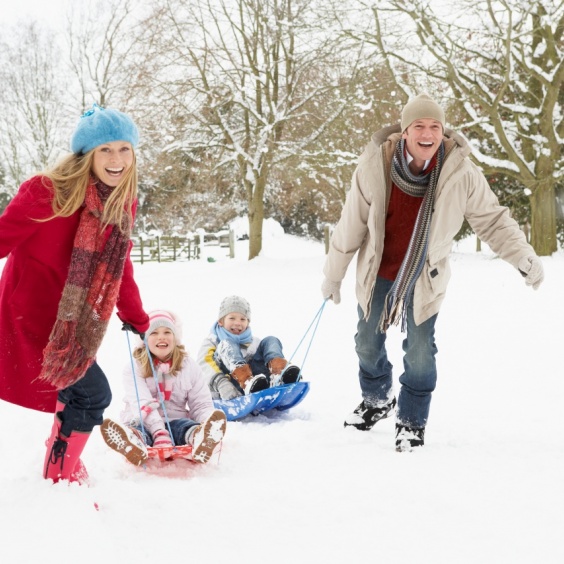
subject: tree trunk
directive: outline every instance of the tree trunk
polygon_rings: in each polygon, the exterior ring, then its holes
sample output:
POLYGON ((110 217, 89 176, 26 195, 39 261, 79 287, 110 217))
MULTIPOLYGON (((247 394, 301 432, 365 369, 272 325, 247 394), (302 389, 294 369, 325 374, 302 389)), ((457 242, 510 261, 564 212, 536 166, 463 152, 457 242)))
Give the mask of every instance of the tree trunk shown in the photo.
POLYGON ((263 173, 255 178, 256 183, 249 198, 249 258, 251 260, 259 255, 262 249, 262 236, 264 213, 264 191, 266 183, 265 173, 263 168, 263 173))
POLYGON ((556 226, 556 203, 554 183, 551 179, 547 179, 537 186, 531 196, 531 244, 538 256, 549 256, 557 250, 556 226))
POLYGON ((262 239, 263 217, 263 209, 262 202, 259 203, 260 210, 255 210, 249 213, 249 261, 259 255, 262 249, 262 239))

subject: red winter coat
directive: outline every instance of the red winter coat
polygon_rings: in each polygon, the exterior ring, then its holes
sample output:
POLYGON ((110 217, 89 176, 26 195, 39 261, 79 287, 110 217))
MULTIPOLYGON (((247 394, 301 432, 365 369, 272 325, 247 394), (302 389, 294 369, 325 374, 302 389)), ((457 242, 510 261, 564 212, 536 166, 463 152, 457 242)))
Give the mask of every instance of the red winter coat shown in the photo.
MULTIPOLYGON (((40 176, 36 176, 22 184, 17 194, 0 217, 0 259, 9 256, 5 263, 0 281, 0 399, 25 407, 54 413, 57 393, 54 387, 38 378, 41 370, 43 350, 48 342, 51 330, 56 320, 59 302, 66 282, 75 235, 78 227, 81 209, 77 210, 72 216, 41 222, 34 221, 52 216, 52 191, 45 187, 40 176)), ((138 288, 133 277, 133 268, 128 252, 117 303, 118 316, 142 331, 148 329, 148 317, 143 309, 138 288)), ((110 231, 110 226, 105 233, 106 238, 110 231)))

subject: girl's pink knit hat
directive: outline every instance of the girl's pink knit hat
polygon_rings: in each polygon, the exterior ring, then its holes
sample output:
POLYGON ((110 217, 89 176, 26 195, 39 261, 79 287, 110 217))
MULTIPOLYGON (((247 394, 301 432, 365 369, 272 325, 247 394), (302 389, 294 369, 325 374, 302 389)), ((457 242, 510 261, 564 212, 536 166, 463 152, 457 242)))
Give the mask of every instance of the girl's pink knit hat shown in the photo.
POLYGON ((149 328, 146 334, 149 335, 158 328, 163 327, 169 328, 173 333, 177 342, 180 343, 182 339, 182 323, 178 315, 168 310, 155 310, 148 312, 149 320, 149 328))

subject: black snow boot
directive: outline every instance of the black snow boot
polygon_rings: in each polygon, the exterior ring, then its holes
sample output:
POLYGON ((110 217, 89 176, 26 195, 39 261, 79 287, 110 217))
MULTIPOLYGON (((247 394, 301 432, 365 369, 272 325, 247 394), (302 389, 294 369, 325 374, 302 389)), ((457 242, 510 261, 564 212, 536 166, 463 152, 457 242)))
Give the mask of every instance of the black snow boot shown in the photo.
POLYGON ((298 382, 301 378, 301 372, 300 368, 294 365, 289 364, 283 371, 280 378, 280 385, 284 385, 298 382))
POLYGON ((424 446, 424 438, 425 428, 413 428, 397 423, 396 426, 396 452, 411 452, 414 448, 424 446))
POLYGON ((369 430, 381 419, 387 418, 396 405, 396 400, 394 396, 391 401, 386 404, 376 407, 371 407, 365 404, 364 399, 361 403, 345 420, 344 425, 346 427, 351 426, 363 431, 369 430))

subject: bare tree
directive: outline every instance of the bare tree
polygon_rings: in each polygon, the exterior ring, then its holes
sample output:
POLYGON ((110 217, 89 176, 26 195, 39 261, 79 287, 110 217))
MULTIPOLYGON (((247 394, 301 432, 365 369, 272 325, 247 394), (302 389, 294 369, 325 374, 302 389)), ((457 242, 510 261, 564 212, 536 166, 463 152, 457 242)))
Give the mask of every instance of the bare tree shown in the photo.
POLYGON ((9 193, 13 195, 20 183, 33 172, 38 172, 53 162, 61 151, 62 133, 68 125, 63 118, 63 111, 67 82, 57 63, 61 56, 54 37, 49 31, 41 30, 36 22, 34 22, 23 28, 14 31, 10 43, 1 44, 0 54, 0 82, 2 86, 0 97, 0 152, 6 177, 4 181, 9 193))
POLYGON ((187 126, 170 148, 192 150, 200 147, 215 150, 218 166, 232 167, 236 182, 244 189, 248 208, 250 237, 249 259, 256 257, 261 251, 265 193, 272 170, 314 144, 348 104, 347 81, 341 80, 344 73, 354 77, 356 59, 346 60, 338 50, 335 35, 329 30, 314 34, 315 3, 299 0, 170 0, 163 2, 163 9, 150 19, 160 25, 159 36, 163 42, 160 51, 165 57, 158 84, 166 104, 166 95, 176 112, 184 112, 187 126))
POLYGON ((406 92, 411 91, 414 85, 431 84, 446 102, 450 98, 450 110, 463 117, 459 128, 470 137, 475 150, 474 156, 486 174, 497 174, 516 180, 529 190, 531 207, 531 243, 539 255, 549 255, 557 249, 555 188, 564 175, 564 32, 564 2, 551 0, 460 0, 453 10, 437 12, 427 0, 393 0, 372 6, 360 0, 356 3, 364 12, 373 16, 372 31, 349 28, 349 33, 362 41, 371 40, 386 58, 401 88, 406 92))
POLYGON ((72 3, 68 15, 67 36, 69 45, 70 65, 73 73, 77 79, 80 92, 80 104, 82 109, 89 108, 94 102, 104 107, 110 104, 125 110, 136 93, 135 87, 138 80, 139 68, 148 55, 147 50, 140 47, 139 36, 142 32, 137 29, 137 23, 143 14, 143 3, 135 0, 99 0, 101 1, 85 4, 72 3))

